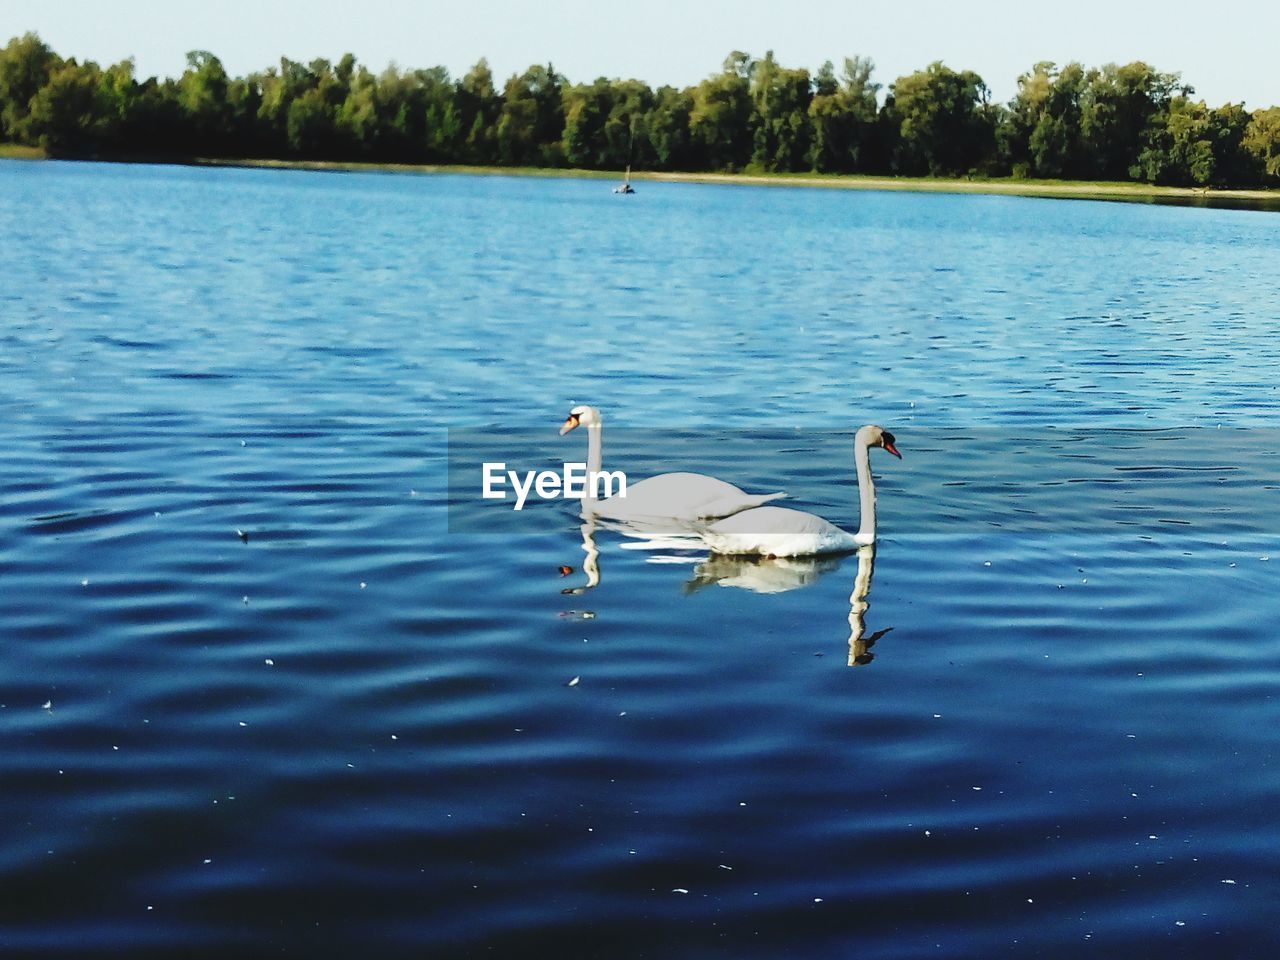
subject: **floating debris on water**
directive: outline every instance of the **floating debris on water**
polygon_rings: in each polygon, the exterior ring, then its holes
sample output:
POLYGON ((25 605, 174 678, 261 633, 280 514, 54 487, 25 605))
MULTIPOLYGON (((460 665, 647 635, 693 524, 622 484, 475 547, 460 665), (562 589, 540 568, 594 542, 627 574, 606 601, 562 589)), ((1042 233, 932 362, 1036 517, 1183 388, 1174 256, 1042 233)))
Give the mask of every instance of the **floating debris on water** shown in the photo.
POLYGON ((42 709, 47 711, 51 711, 53 705, 51 700, 47 700, 43 705, 42 703, 42 709))
POLYGON ((681 894, 688 894, 689 890, 685 888, 673 888, 671 892, 681 894))
POLYGON ((236 529, 236 536, 243 542, 247 543, 249 539, 249 533, 241 529, 236 529))
POLYGON ((271 658, 266 658, 264 661, 265 665, 274 666, 274 660, 271 658))
POLYGON ((560 565, 558 568, 559 575, 562 577, 567 576, 573 573, 573 567, 566 565, 560 565))
POLYGON ((571 687, 577 686, 580 682, 580 676, 575 676, 567 682, 566 686, 571 687))

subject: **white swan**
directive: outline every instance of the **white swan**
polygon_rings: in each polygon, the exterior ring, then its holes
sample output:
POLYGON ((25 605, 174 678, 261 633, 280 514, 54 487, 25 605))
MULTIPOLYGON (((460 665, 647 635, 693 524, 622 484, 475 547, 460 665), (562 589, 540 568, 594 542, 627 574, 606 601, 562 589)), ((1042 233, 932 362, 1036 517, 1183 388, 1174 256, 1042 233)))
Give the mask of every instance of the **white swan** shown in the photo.
POLYGON ((852 534, 813 514, 781 507, 762 507, 741 512, 698 530, 702 539, 715 553, 760 555, 770 557, 796 557, 849 552, 876 541, 875 492, 869 465, 869 447, 878 446, 900 459, 893 435, 875 424, 859 428, 854 440, 854 455, 860 499, 860 528, 856 534, 852 534))
MULTIPOLYGON (((590 484, 582 503, 582 513, 603 518, 630 521, 680 521, 688 523, 724 518, 786 496, 780 492, 753 496, 734 485, 707 475, 683 472, 661 474, 635 483, 627 482, 625 497, 617 496, 602 500, 597 498, 595 484, 590 484)), ((579 426, 584 426, 588 433, 587 476, 602 471, 602 416, 597 408, 581 405, 572 409, 560 429, 561 437, 579 426)))

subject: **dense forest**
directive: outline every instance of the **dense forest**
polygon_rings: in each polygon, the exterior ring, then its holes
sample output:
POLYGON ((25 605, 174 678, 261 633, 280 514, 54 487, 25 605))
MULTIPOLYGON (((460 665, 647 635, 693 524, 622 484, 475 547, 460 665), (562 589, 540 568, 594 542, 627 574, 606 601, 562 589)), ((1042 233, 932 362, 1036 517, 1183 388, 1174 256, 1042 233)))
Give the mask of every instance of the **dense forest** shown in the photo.
POLYGON ((442 68, 372 72, 347 54, 335 64, 320 58, 305 64, 282 58, 279 67, 233 79, 211 52, 191 52, 179 78, 137 80, 132 60, 105 67, 59 56, 32 33, 0 49, 0 140, 41 147, 53 156, 133 159, 262 158, 620 169, 628 162, 639 170, 858 173, 911 176, 988 176, 1141 181, 1181 186, 1280 185, 1280 106, 1248 112, 1241 103, 1211 108, 1175 73, 1163 73, 1141 62, 1096 68, 1040 62, 1018 78, 1016 96, 1007 104, 993 103, 981 76, 936 62, 881 89, 869 58, 846 58, 839 71, 828 61, 814 73, 734 51, 719 72, 686 89, 604 78, 576 85, 549 66, 533 66, 499 86, 484 59, 457 80, 442 68))

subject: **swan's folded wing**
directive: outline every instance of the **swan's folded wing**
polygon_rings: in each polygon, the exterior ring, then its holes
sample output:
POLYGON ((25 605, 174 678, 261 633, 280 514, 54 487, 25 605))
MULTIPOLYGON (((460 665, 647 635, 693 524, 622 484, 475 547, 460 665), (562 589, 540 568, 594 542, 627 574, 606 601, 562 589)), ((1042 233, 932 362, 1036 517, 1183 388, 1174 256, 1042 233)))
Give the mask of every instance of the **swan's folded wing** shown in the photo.
POLYGON ((748 494, 733 484, 707 475, 685 472, 674 472, 659 475, 628 485, 625 496, 617 495, 599 503, 595 510, 599 515, 620 518, 671 518, 689 521, 726 517, 756 507, 786 494, 748 494))
POLYGON ((712 524, 706 530, 713 534, 796 534, 819 535, 838 528, 824 519, 814 514, 789 508, 764 506, 734 514, 712 524))

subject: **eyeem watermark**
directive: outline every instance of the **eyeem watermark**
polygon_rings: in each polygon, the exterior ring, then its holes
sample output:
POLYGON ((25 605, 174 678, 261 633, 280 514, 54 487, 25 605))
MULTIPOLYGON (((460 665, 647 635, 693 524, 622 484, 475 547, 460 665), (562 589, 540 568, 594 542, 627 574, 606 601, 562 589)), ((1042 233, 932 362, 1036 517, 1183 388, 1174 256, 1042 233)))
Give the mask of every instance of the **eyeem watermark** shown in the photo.
POLYGON ((482 499, 508 500, 508 483, 515 496, 514 510, 521 511, 531 492, 541 500, 625 497, 627 481, 624 471, 588 471, 585 462, 565 462, 560 472, 549 470, 520 472, 515 470, 508 470, 505 462, 484 462, 482 466, 482 499))

